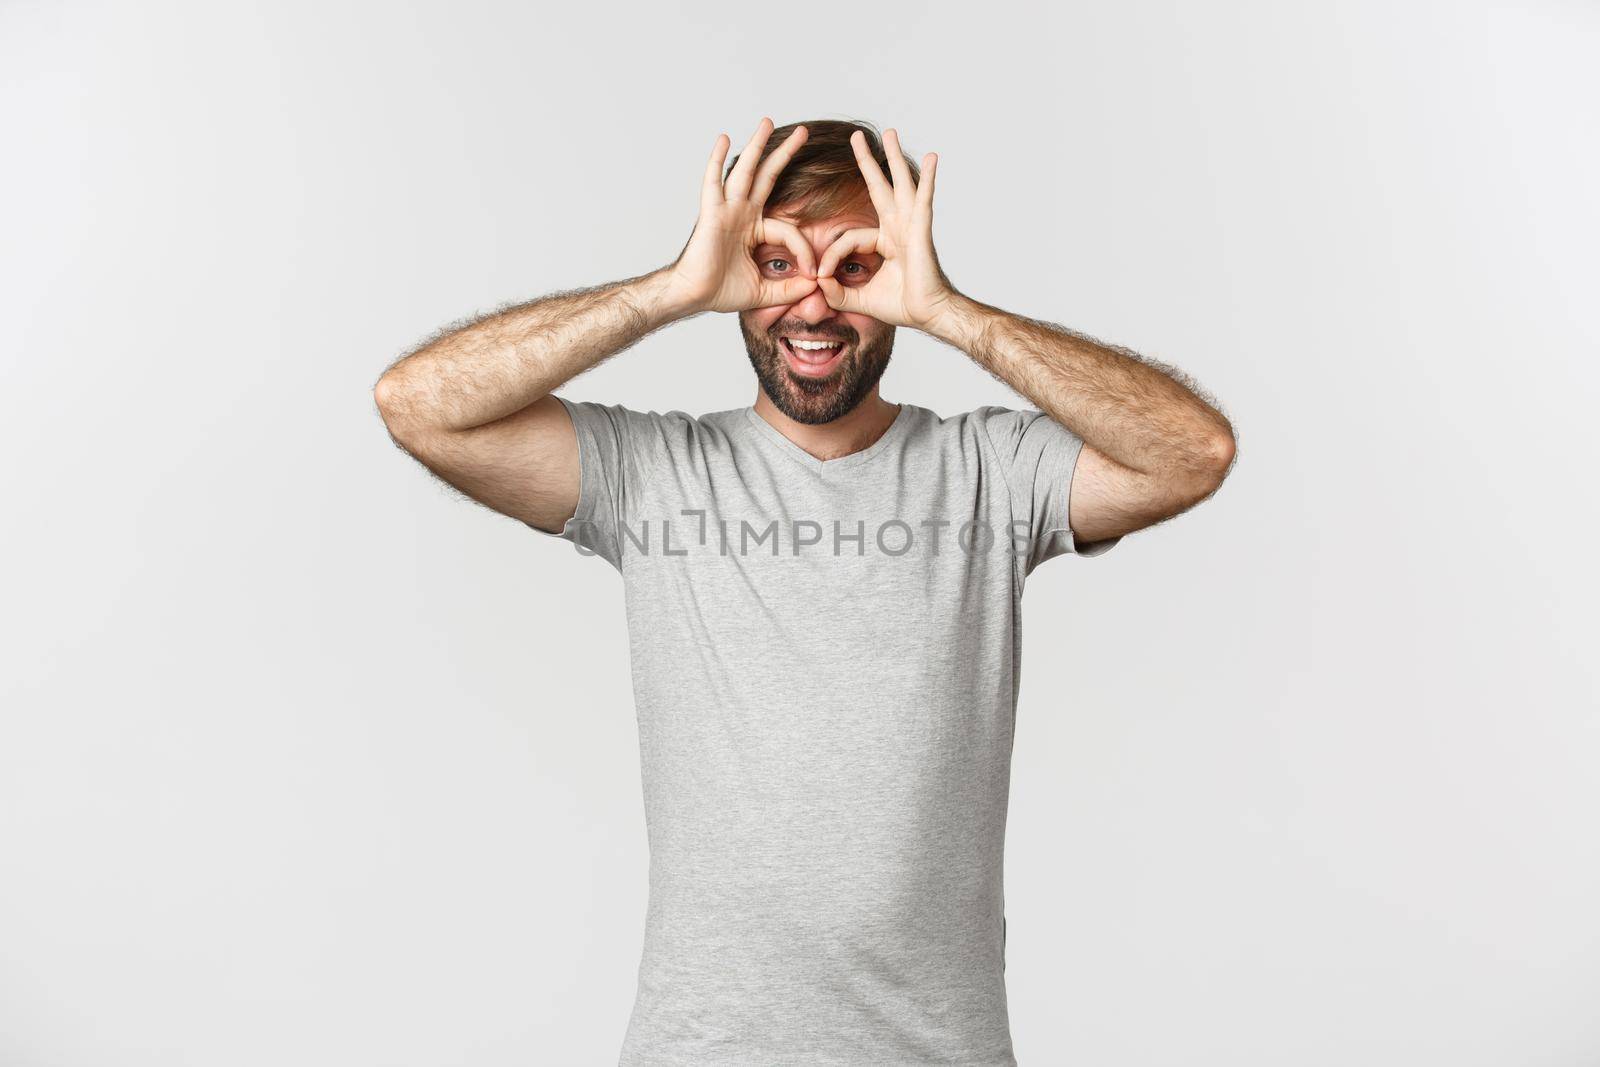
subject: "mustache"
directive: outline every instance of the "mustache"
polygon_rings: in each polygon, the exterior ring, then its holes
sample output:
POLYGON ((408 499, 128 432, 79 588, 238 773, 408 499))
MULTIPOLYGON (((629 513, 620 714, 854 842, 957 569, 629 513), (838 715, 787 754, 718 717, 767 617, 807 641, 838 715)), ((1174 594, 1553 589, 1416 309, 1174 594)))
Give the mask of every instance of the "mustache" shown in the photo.
POLYGON ((774 341, 783 336, 792 336, 796 335, 852 343, 857 340, 856 332, 852 330, 845 332, 830 331, 828 328, 808 326, 801 323, 786 322, 778 324, 768 331, 774 341))

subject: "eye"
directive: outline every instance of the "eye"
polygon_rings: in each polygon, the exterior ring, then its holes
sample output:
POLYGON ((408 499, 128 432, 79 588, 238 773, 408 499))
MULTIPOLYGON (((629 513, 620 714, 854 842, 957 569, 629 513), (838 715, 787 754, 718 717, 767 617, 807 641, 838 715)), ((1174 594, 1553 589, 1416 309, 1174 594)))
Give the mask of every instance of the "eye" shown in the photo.
POLYGON ((789 266, 789 261, 780 258, 765 260, 766 266, 776 272, 781 273, 783 268, 789 266))
POLYGON ((855 260, 848 260, 838 265, 834 271, 844 283, 854 285, 865 284, 872 274, 872 268, 868 265, 855 260))

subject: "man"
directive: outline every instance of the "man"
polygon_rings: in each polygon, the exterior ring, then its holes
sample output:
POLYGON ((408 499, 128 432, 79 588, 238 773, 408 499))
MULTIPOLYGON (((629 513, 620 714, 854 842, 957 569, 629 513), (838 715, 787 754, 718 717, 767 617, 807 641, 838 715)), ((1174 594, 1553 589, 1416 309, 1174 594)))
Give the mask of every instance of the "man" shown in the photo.
POLYGON ((376 385, 377 402, 393 438, 428 468, 478 501, 608 561, 625 579, 651 863, 646 939, 621 1064, 1014 1064, 1004 983, 1003 845, 1020 659, 1020 594, 1034 567, 1057 554, 1102 555, 1129 533, 1185 511, 1215 491, 1233 461, 1230 423, 1192 390, 1144 360, 1051 325, 1007 313, 957 292, 940 268, 930 236, 936 155, 912 164, 893 131, 829 120, 781 128, 764 119, 726 174, 727 137, 719 135, 705 172, 698 224, 672 265, 619 283, 552 295, 444 334, 395 364, 376 385), (564 399, 554 389, 666 324, 707 311, 736 313, 759 387, 753 406, 696 417, 564 399), (988 406, 950 417, 879 395, 898 327, 917 329, 957 347, 1035 404, 1038 411, 988 406))

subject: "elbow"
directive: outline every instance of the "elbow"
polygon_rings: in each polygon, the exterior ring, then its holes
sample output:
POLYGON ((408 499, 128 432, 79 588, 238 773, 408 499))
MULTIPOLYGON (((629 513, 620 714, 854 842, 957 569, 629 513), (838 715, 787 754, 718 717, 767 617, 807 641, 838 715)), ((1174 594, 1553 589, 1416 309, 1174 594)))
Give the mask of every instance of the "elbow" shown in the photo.
POLYGON ((1236 457, 1236 439, 1231 427, 1229 425, 1224 431, 1209 441, 1205 452, 1209 468, 1214 471, 1218 485, 1231 470, 1236 457))
POLYGON ((378 380, 373 389, 374 402, 380 414, 384 416, 387 421, 387 413, 395 403, 395 395, 397 388, 386 374, 378 380))
POLYGON ((1236 441, 1230 429, 1210 439, 1198 452, 1190 494, 1190 506, 1206 500, 1218 490, 1231 471, 1236 457, 1236 441))
POLYGON ((1171 480, 1171 493, 1177 512, 1187 510, 1208 499, 1217 491, 1230 472, 1236 455, 1235 441, 1230 430, 1208 439, 1194 448, 1183 465, 1183 472, 1171 480))
POLYGON ((378 406, 378 412, 391 428, 408 421, 406 415, 411 407, 406 396, 406 388, 399 376, 394 370, 384 371, 384 375, 373 388, 373 403, 378 406))
POLYGON ((409 431, 414 428, 415 420, 408 413, 410 409, 405 388, 394 372, 390 371, 384 374, 373 387, 373 399, 379 414, 392 437, 399 441, 410 435, 409 431))
POLYGON ((387 417, 391 414, 399 411, 403 404, 404 389, 395 370, 391 369, 383 374, 373 387, 374 401, 379 411, 387 417))

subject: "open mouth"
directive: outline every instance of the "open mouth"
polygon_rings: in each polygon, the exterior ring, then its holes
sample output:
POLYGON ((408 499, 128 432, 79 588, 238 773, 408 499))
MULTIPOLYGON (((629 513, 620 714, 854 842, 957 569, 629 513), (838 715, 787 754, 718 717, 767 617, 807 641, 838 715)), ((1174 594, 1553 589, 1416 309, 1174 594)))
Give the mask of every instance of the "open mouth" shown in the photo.
POLYGON ((806 377, 825 377, 834 371, 848 348, 848 343, 832 339, 816 340, 795 339, 780 337, 779 344, 793 373, 806 377))

